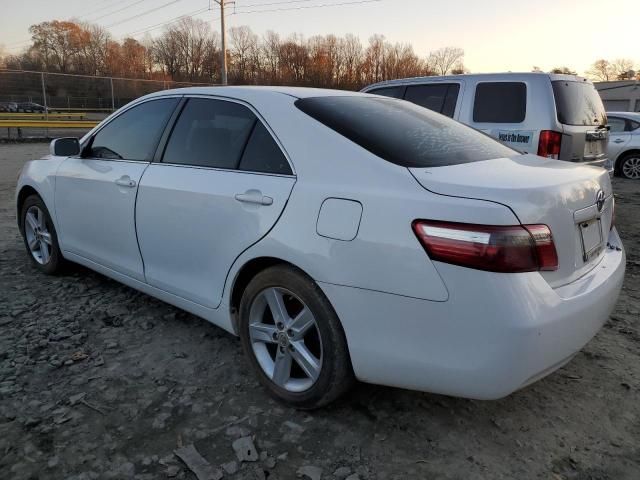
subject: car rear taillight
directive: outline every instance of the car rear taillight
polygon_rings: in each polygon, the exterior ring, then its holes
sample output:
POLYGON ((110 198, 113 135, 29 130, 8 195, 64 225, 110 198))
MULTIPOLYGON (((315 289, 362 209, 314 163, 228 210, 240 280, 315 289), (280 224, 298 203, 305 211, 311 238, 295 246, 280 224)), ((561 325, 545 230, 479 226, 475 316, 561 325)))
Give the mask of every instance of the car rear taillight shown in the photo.
POLYGON ((558 132, 547 130, 542 130, 539 137, 538 155, 543 157, 555 159, 559 159, 560 152, 561 148, 562 134, 558 132))
POLYGON ((537 271, 542 270, 558 270, 558 258, 550 229, 545 225, 501 226, 481 225, 435 221, 415 220, 412 225, 415 233, 429 256, 433 260, 481 270, 508 273, 537 271))

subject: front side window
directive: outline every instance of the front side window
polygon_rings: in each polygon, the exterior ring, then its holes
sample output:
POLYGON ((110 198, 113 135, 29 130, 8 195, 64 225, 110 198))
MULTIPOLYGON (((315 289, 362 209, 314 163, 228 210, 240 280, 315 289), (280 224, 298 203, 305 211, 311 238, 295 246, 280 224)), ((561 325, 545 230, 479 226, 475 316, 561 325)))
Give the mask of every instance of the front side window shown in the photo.
POLYGON ((296 107, 316 120, 382 159, 403 167, 422 168, 460 164, 518 155, 520 154, 482 133, 455 121, 411 103, 383 97, 349 96, 328 97, 301 98, 295 102, 296 107))
POLYGON ((473 121, 479 123, 521 123, 524 121, 526 114, 527 89, 525 84, 521 82, 485 82, 477 84, 476 88, 473 115, 473 121))
POLYGON ((173 111, 179 100, 175 98, 164 98, 166 99, 151 100, 133 107, 112 120, 93 137, 88 156, 95 158, 150 161, 154 154, 157 143, 173 111))
POLYGON ((424 85, 408 86, 404 99, 421 106, 445 115, 449 117, 453 117, 458 96, 459 90, 459 84, 438 84, 424 85))
POLYGON ((190 98, 184 107, 174 127, 166 147, 163 158, 163 162, 167 163, 228 169, 236 169, 238 165, 246 143, 258 118, 246 107, 237 103, 221 100, 197 98, 190 98))

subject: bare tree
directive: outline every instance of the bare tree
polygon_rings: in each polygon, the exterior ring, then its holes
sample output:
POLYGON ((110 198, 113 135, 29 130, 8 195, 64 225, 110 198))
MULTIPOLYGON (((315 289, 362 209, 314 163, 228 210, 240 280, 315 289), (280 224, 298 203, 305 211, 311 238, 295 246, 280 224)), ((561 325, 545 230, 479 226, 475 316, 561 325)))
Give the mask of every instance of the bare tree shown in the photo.
POLYGON ((632 71, 634 66, 634 62, 632 60, 624 58, 618 58, 611 62, 611 67, 613 74, 614 78, 618 80, 627 80, 633 78, 632 71))
POLYGON ((614 74, 612 66, 608 60, 604 59, 599 59, 593 63, 590 69, 586 72, 588 76, 595 80, 602 81, 608 81, 613 78, 614 74))
POLYGON ((430 53, 428 63, 432 66, 439 75, 447 75, 458 62, 462 61, 464 54, 464 50, 456 47, 443 47, 430 53))

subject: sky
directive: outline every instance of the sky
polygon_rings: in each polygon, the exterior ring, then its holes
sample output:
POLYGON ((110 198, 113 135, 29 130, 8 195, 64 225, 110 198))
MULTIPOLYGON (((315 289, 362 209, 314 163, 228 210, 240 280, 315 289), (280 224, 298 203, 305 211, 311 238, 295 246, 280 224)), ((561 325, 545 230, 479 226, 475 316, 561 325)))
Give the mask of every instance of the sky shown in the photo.
MULTIPOLYGON (((368 38, 375 33, 384 35, 390 42, 410 42, 418 55, 425 56, 432 50, 445 46, 462 47, 465 52, 465 66, 473 72, 530 71, 534 65, 546 70, 564 65, 583 74, 596 59, 631 58, 640 69, 640 25, 640 0, 617 0, 614 4, 601 0, 437 0, 358 0, 278 0, 235 0, 235 5, 228 5, 227 28, 246 24, 258 35, 272 29, 284 37, 298 32, 307 37, 318 34, 356 34, 366 46, 368 38)), ((211 0, 0 0, 0 45, 13 54, 29 43, 28 27, 32 24, 54 19, 63 20, 74 18, 106 26, 117 40, 133 34, 134 38, 141 39, 147 33, 154 36, 162 32, 160 24, 192 12, 199 12, 194 18, 209 20, 219 30, 219 7, 211 0)))

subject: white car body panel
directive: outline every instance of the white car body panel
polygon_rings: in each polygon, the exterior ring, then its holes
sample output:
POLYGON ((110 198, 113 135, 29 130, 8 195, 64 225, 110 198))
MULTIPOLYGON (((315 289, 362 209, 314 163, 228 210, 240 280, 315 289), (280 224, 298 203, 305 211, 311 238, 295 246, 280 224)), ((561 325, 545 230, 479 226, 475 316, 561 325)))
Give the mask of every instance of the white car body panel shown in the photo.
POLYGON ((58 167, 57 174, 55 200, 58 224, 57 229, 60 243, 65 251, 76 254, 144 282, 144 270, 136 236, 135 209, 137 186, 149 162, 142 162, 115 160, 68 158, 58 167), (134 182, 132 187, 116 184, 119 179, 134 182))
POLYGON ((162 164, 153 164, 148 168, 140 184, 136 212, 138 238, 144 262, 146 280, 149 284, 210 308, 215 308, 219 305, 226 276, 235 258, 243 251, 258 241, 271 229, 283 210, 295 181, 295 177, 289 177, 162 164), (267 196, 274 202, 268 206, 238 202, 234 196, 253 190, 259 195, 267 196))
MULTIPOLYGON (((608 146, 608 155, 613 161, 617 168, 619 168, 619 160, 628 153, 634 152, 640 154, 640 127, 630 131, 611 131, 608 146)), ((640 124, 640 113, 632 112, 606 112, 610 118, 615 118, 627 120, 640 124)))
MULTIPOLYGON (((253 260, 267 258, 289 262, 314 279, 329 299, 343 325, 355 374, 364 381, 475 398, 501 398, 567 361, 596 333, 614 306, 624 275, 624 251, 614 228, 608 232, 610 220, 604 219, 610 246, 585 271, 559 285, 539 272, 500 275, 431 261, 410 227, 415 218, 492 225, 518 225, 523 218, 544 220, 555 211, 543 202, 556 188, 567 193, 567 208, 590 207, 594 200, 586 195, 584 183, 592 182, 610 194, 610 185, 603 171, 534 159, 527 176, 521 175, 525 167, 515 160, 495 160, 499 168, 480 173, 491 161, 414 172, 381 159, 308 116, 293 105, 298 97, 363 94, 292 88, 223 87, 179 89, 179 95, 226 97, 249 104, 272 132, 293 166, 293 176, 266 175, 142 162, 129 175, 140 186, 123 192, 104 186, 94 190, 95 199, 84 186, 72 193, 72 178, 89 174, 82 160, 52 157, 27 163, 19 179, 17 194, 27 185, 41 194, 59 231, 63 256, 123 283, 204 318, 236 334, 233 288, 243 268, 253 260), (106 232, 90 218, 83 245, 67 241, 91 209, 103 202, 102 213, 113 201, 122 206, 132 191, 138 190, 132 225, 128 212, 105 219, 115 231, 106 232), (109 253, 108 236, 131 240, 137 232, 144 271, 140 277, 136 261, 109 253), (271 205, 244 206, 231 198, 253 188, 274 199, 271 205), (349 212, 330 209, 321 214, 322 206, 329 198, 349 202, 349 212), (355 204, 362 205, 358 226, 353 228, 358 214, 355 204), (500 188, 504 179, 512 180, 512 187, 500 188), (55 183, 60 164, 63 183, 55 183), (571 184, 576 188, 574 203, 570 197, 571 184), (59 200, 64 212, 62 220, 56 204, 59 200)), ((145 98, 178 94, 161 92, 145 98)), ((112 180, 125 172, 113 170, 112 180)))

